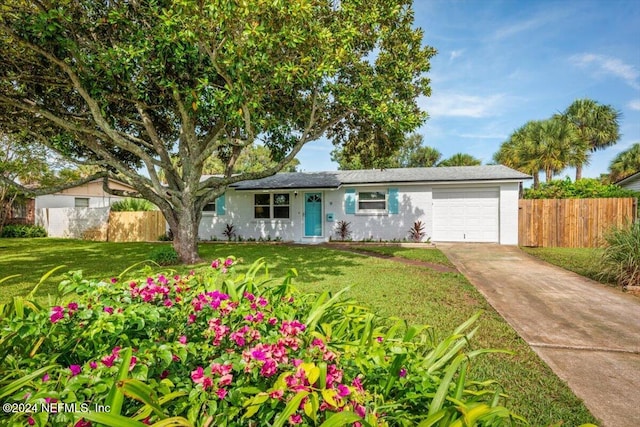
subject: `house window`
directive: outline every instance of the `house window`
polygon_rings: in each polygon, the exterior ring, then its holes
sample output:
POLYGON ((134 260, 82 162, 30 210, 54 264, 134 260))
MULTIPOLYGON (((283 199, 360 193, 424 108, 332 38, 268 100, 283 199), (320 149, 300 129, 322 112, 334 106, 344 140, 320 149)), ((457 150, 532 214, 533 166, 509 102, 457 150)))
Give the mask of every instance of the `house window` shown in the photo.
POLYGON ((268 219, 272 218, 277 219, 290 219, 290 195, 287 193, 276 193, 272 194, 254 194, 254 219, 268 219))
POLYGON ((216 211, 216 204, 215 202, 211 202, 211 203, 206 204, 203 209, 203 212, 215 213, 216 211))
POLYGON ((77 208, 88 208, 89 206, 89 198, 80 198, 76 197, 74 202, 74 206, 77 208))
POLYGON ((11 206, 11 218, 14 219, 23 219, 27 217, 27 207, 25 202, 21 201, 15 200, 11 206))
POLYGON ((358 192, 358 212, 365 213, 372 213, 387 212, 387 204, 386 193, 377 191, 371 192, 358 192))

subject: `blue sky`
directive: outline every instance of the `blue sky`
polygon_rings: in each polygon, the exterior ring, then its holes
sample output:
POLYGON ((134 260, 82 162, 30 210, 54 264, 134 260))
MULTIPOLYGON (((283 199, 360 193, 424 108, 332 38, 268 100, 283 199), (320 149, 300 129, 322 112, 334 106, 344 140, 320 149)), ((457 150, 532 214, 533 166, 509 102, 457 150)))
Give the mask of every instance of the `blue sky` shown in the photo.
MULTIPOLYGON (((623 113, 620 125, 622 137, 615 146, 593 154, 590 165, 583 170, 583 177, 596 177, 607 171, 610 161, 621 151, 640 141, 640 0, 414 0, 415 24, 424 30, 424 43, 436 48, 439 52, 433 59, 430 73, 432 97, 419 99, 420 106, 429 113, 429 119, 417 132, 423 135, 425 144, 435 147, 447 157, 457 152, 466 152, 487 162, 513 131, 530 120, 545 119, 569 106, 575 99, 590 98, 602 104, 609 104, 623 113)), ((298 156, 303 171, 336 170, 338 165, 330 161, 331 143, 317 140, 305 147, 298 156)), ((576 175, 572 169, 567 169, 559 177, 576 175)))

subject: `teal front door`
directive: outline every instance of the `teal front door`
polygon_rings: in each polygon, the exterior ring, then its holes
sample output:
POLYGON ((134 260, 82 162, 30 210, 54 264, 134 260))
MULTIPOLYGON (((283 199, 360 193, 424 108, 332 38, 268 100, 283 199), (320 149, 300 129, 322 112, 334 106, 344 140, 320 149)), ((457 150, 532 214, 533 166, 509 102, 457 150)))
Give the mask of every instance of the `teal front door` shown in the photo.
POLYGON ((305 236, 322 236, 322 193, 305 193, 305 236))

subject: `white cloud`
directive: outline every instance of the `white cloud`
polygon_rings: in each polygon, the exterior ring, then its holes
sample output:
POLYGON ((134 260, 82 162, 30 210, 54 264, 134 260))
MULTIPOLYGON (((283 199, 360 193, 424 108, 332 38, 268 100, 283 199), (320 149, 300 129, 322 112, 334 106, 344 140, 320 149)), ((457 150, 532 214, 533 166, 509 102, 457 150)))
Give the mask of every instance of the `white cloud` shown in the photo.
POLYGON ((450 52, 450 55, 449 60, 452 61, 462 55, 464 51, 464 49, 460 50, 454 50, 450 52))
POLYGON ((612 75, 625 81, 630 86, 636 89, 640 89, 640 85, 637 80, 640 76, 640 72, 633 66, 625 63, 621 60, 617 58, 608 57, 603 55, 585 53, 585 54, 572 55, 569 60, 576 65, 584 68, 591 67, 595 67, 594 72, 597 74, 612 75))
POLYGON ((633 110, 640 111, 640 99, 636 99, 634 100, 633 100, 628 103, 628 107, 633 110))
POLYGON ((505 100, 505 96, 500 94, 483 97, 483 96, 470 95, 440 92, 439 94, 425 100, 423 104, 430 116, 435 117, 451 116, 458 117, 483 118, 498 115, 505 100))

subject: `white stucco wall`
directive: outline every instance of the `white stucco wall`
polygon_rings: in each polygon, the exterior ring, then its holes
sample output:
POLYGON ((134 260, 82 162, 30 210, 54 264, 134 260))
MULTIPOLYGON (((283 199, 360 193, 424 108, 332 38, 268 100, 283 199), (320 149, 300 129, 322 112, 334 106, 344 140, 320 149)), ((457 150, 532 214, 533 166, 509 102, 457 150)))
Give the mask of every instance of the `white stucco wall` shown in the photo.
POLYGON ((500 244, 505 245, 518 245, 518 240, 519 190, 519 183, 504 183, 500 185, 500 244))
POLYGON ((77 238, 82 238, 84 232, 90 229, 104 227, 108 222, 109 210, 108 206, 103 208, 48 208, 36 209, 36 224, 44 227, 47 231, 48 237, 77 238))
POLYGON ((100 208, 107 207, 117 201, 122 199, 121 197, 113 196, 98 196, 100 197, 92 196, 54 194, 50 195, 45 195, 36 197, 36 209, 49 208, 75 208, 75 198, 89 198, 89 208, 100 208))

